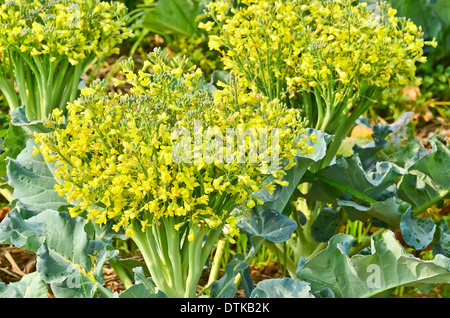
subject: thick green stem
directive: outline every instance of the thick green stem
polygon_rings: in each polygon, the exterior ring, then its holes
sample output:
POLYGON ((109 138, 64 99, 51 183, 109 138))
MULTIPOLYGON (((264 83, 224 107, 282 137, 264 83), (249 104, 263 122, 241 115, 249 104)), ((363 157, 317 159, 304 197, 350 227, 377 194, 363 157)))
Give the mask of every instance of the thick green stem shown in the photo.
POLYGON ((204 266, 214 244, 217 240, 222 228, 218 228, 209 232, 206 241, 205 239, 206 235, 198 225, 190 225, 186 232, 180 232, 173 227, 177 223, 176 218, 170 217, 166 218, 161 218, 157 223, 145 228, 145 232, 142 232, 139 221, 134 221, 132 228, 134 232, 133 239, 141 252, 156 286, 166 294, 170 298, 191 298, 196 297, 197 284, 203 271, 204 266), (187 236, 190 228, 194 237, 189 240, 187 236))
POLYGON ((224 253, 226 242, 226 241, 222 239, 223 240, 219 240, 217 245, 216 250, 211 268, 210 274, 209 276, 208 283, 206 284, 210 285, 213 281, 217 280, 220 268, 221 259, 224 253))
POLYGON ((166 234, 167 242, 167 251, 169 260, 168 265, 170 270, 173 277, 174 286, 173 287, 177 290, 184 290, 184 281, 182 271, 182 265, 180 252, 181 252, 179 232, 176 230, 174 228, 175 223, 173 218, 165 218, 163 221, 166 234))
POLYGON ((141 253, 147 266, 152 278, 154 281, 157 287, 169 296, 171 289, 170 283, 168 279, 165 265, 162 261, 156 249, 157 248, 152 234, 151 227, 146 228, 145 233, 141 231, 140 226, 137 221, 134 221, 132 227, 134 234, 133 241, 135 242, 141 253))
POLYGON ((189 244, 189 266, 187 278, 186 283, 186 287, 184 295, 185 298, 192 298, 196 296, 196 288, 202 272, 203 266, 201 254, 202 254, 202 244, 204 237, 204 235, 199 227, 194 225, 192 228, 194 236, 194 238, 189 244))

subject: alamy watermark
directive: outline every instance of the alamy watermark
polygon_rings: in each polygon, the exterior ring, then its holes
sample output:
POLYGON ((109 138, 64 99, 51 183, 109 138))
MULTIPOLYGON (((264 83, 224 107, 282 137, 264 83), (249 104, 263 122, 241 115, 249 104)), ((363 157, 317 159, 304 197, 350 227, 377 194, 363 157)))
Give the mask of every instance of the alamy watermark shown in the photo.
POLYGON ((225 133, 218 127, 207 127, 205 130, 201 121, 196 121, 192 130, 183 127, 175 128, 172 132, 171 138, 174 143, 172 151, 172 160, 176 163, 200 163, 204 162, 209 164, 214 163, 261 163, 265 168, 265 173, 271 173, 275 172, 279 169, 280 161, 279 128, 273 128, 269 132, 267 128, 249 128, 245 129, 239 128, 229 128, 225 129, 225 133))
POLYGON ((72 29, 79 28, 77 29, 81 28, 81 9, 79 3, 72 3, 67 7, 67 11, 69 14, 67 22, 67 26, 72 29))
POLYGON ((367 268, 367 273, 370 273, 366 280, 367 287, 373 289, 379 289, 381 286, 381 270, 379 265, 375 264, 370 264, 367 268))

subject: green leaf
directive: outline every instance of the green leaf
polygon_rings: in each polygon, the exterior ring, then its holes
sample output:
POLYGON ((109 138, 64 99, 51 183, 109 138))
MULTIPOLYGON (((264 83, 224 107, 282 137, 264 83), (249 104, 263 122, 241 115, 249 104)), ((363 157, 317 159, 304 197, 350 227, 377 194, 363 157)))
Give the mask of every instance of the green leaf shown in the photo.
POLYGON ((365 221, 374 218, 381 221, 394 228, 399 228, 402 216, 405 213, 411 208, 409 204, 395 197, 386 200, 378 202, 369 206, 362 205, 351 201, 341 200, 337 200, 338 205, 346 212, 350 220, 354 221, 357 220, 365 221))
POLYGON ((94 297, 98 288, 102 288, 103 282, 102 266, 107 260, 117 254, 117 251, 110 251, 106 249, 106 244, 102 242, 94 240, 90 240, 84 229, 86 220, 80 217, 71 218, 67 212, 59 212, 52 210, 46 210, 41 213, 27 220, 27 222, 39 223, 44 234, 45 240, 37 252, 37 270, 44 281, 50 284, 52 290, 56 297, 72 298, 75 297, 94 297))
POLYGON ((407 169, 422 157, 430 152, 429 150, 422 146, 415 136, 415 127, 411 120, 413 113, 411 112, 406 112, 399 117, 394 124, 389 125, 390 130, 392 131, 386 138, 387 143, 376 155, 378 161, 387 161, 397 165, 400 167, 407 169))
POLYGON ((396 195, 396 179, 402 176, 406 171, 396 165, 389 162, 378 162, 372 166, 370 170, 365 171, 361 161, 357 154, 349 158, 343 157, 336 158, 336 163, 314 174, 318 180, 313 183, 310 190, 307 194, 303 195, 306 199, 322 201, 333 203, 337 198, 342 198, 346 195, 353 195, 353 199, 374 203, 376 201, 384 200, 396 195))
POLYGON ((120 294, 119 298, 166 298, 165 294, 161 291, 157 289, 151 277, 146 277, 146 276, 142 267, 137 267, 132 269, 135 274, 135 280, 136 284, 127 289, 120 294))
POLYGON ((7 135, 4 141, 3 146, 4 151, 0 157, 0 177, 2 178, 7 175, 6 169, 7 163, 6 158, 11 158, 15 159, 26 146, 26 141, 29 137, 23 128, 19 126, 13 125, 10 121, 7 133, 7 135))
POLYGON ((92 222, 87 222, 85 228, 86 233, 90 236, 91 239, 101 241, 109 245, 112 245, 114 237, 124 241, 128 238, 125 234, 125 232, 122 228, 118 231, 116 231, 112 228, 114 221, 110 219, 104 224, 100 226, 99 224, 92 222))
POLYGON ((398 187, 398 196, 403 200, 410 203, 413 207, 414 213, 416 215, 425 210, 449 194, 450 188, 450 157, 450 149, 437 139, 437 137, 432 137, 429 141, 432 146, 432 151, 415 162, 409 169, 408 174, 403 177, 398 187))
POLYGON ((7 284, 0 282, 0 298, 48 298, 48 291, 47 286, 40 277, 38 272, 33 272, 23 276, 20 281, 7 284))
POLYGON ((5 218, 0 224, 0 243, 5 244, 13 244, 17 247, 31 251, 36 252, 45 240, 45 232, 42 226, 39 222, 27 221, 22 217, 18 210, 15 207, 5 218))
POLYGON ((334 235, 337 228, 339 224, 339 214, 334 210, 330 208, 325 208, 320 212, 315 220, 311 226, 311 235, 316 242, 326 242, 334 235))
POLYGON ((313 134, 317 135, 316 143, 308 141, 308 144, 313 147, 313 153, 307 156, 303 155, 298 155, 295 160, 297 164, 286 172, 286 174, 283 178, 283 181, 289 182, 288 186, 279 187, 270 195, 267 190, 254 192, 256 193, 253 193, 265 203, 261 206, 257 206, 259 210, 274 210, 283 213, 283 212, 290 202, 292 196, 296 190, 299 183, 302 179, 307 169, 314 163, 319 161, 324 157, 331 137, 323 132, 318 130, 311 129, 307 129, 305 135, 309 136, 313 134))
MULTIPOLYGON (((13 209, 0 224, 0 241, 9 241, 17 246, 37 253, 37 270, 44 281, 50 284, 52 290, 56 297, 72 298, 77 297, 93 297, 96 291, 100 288, 103 296, 113 296, 106 289, 102 287, 103 283, 102 265, 118 252, 107 250, 107 244, 96 240, 90 240, 84 229, 87 221, 80 217, 71 218, 67 212, 59 212, 52 210, 46 210, 29 218, 24 220, 17 209, 13 209)), ((27 215, 27 211, 20 210, 27 215)))
POLYGON ((201 6, 204 1, 198 0, 173 0, 169 1, 158 1, 154 10, 148 12, 142 22, 143 27, 159 34, 171 34, 187 36, 193 36, 198 33, 198 29, 196 20, 198 15, 201 13, 201 6))
POLYGON ((410 210, 403 214, 400 225, 401 233, 403 238, 407 244, 417 250, 425 249, 433 240, 436 227, 431 217, 427 218, 421 218, 413 216, 412 210, 411 212, 410 210))
POLYGON ((54 163, 49 163, 44 160, 42 154, 32 155, 35 144, 33 139, 28 139, 26 143, 26 147, 17 157, 17 159, 10 158, 7 167, 8 182, 14 189, 13 196, 13 200, 18 200, 29 207, 39 211, 50 209, 57 210, 61 207, 68 204, 64 198, 59 196, 54 187, 57 181, 54 175, 55 168, 54 163))
POLYGON ((252 211, 248 220, 245 216, 240 219, 237 226, 245 232, 249 238, 256 236, 261 237, 271 242, 278 243, 284 242, 288 240, 297 227, 297 223, 293 220, 283 215, 279 212, 272 210, 265 210, 260 212, 252 211))
POLYGON ((445 219, 441 219, 440 221, 436 223, 436 232, 435 237, 437 237, 437 243, 434 244, 433 249, 433 255, 435 256, 438 254, 442 254, 447 257, 450 257, 450 232, 449 227, 445 219))
POLYGON ((269 279, 261 281, 257 284, 255 288, 252 292, 250 298, 314 298, 314 296, 310 291, 310 287, 308 283, 286 277, 279 279, 269 279))
POLYGON ((26 110, 24 105, 20 107, 11 111, 11 124, 22 127, 28 135, 28 136, 33 137, 35 132, 42 133, 47 133, 51 131, 51 129, 44 126, 42 121, 38 120, 33 121, 29 121, 26 115, 26 110))
POLYGON ((251 295, 253 288, 253 284, 250 273, 250 270, 247 263, 244 261, 244 257, 242 254, 236 253, 233 257, 232 261, 225 266, 225 273, 220 279, 215 281, 210 284, 209 289, 210 293, 213 298, 233 298, 236 294, 238 290, 235 281, 237 275, 240 274, 242 278, 242 281, 246 295, 251 295))
POLYGON ((301 261, 296 273, 299 278, 309 283, 313 292, 319 291, 329 287, 337 298, 353 298, 372 297, 400 286, 414 286, 425 292, 438 283, 450 283, 450 260, 441 254, 437 255, 433 261, 424 261, 406 253, 392 231, 386 230, 371 237, 371 251, 369 255, 356 255, 352 257, 347 256, 354 239, 350 235, 338 234, 331 239, 327 248, 308 261, 301 261))

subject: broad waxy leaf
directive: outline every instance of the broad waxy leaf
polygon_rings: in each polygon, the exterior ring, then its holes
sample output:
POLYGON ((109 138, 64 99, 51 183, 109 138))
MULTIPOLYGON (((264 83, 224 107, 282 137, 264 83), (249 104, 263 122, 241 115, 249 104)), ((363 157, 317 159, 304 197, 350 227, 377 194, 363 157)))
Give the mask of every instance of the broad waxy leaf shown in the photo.
POLYGON ((144 271, 142 267, 137 267, 132 269, 135 274, 135 285, 132 286, 124 291, 120 294, 119 298, 164 298, 166 297, 164 293, 156 288, 151 277, 145 277, 144 271))
POLYGON ((394 197, 386 200, 378 202, 369 206, 358 204, 353 201, 337 200, 337 202, 347 214, 350 220, 359 220, 363 221, 374 218, 381 221, 394 228, 399 228, 403 213, 410 210, 410 205, 394 197))
POLYGON ((23 276, 20 281, 7 284, 0 282, 0 298, 48 298, 48 290, 46 285, 40 277, 38 272, 33 272, 23 276))
POLYGON ((403 238, 407 244, 417 250, 425 249, 433 240, 436 227, 431 217, 425 218, 414 217, 410 210, 402 215, 402 219, 400 225, 401 233, 403 238))
MULTIPOLYGON (((353 156, 349 158, 341 157, 337 158, 336 163, 316 173, 326 178, 347 186, 375 200, 381 200, 394 196, 392 185, 395 185, 395 179, 403 175, 405 171, 399 167, 389 162, 379 162, 369 171, 364 170, 359 156, 353 156)), ((317 187, 321 187, 332 188, 332 186, 323 184, 323 182, 316 182, 316 185, 313 184, 308 198, 315 195, 315 199, 319 199, 315 193, 317 187)), ((325 189, 321 192, 327 192, 325 189)), ((330 200, 331 198, 323 198, 330 200)))
POLYGON ((429 150, 422 146, 415 136, 414 132, 415 128, 411 120, 413 113, 411 112, 406 112, 399 117, 394 123, 388 126, 392 132, 386 137, 387 144, 376 154, 378 161, 388 161, 401 167, 407 169, 418 160, 429 152, 429 150))
POLYGON ((84 230, 86 220, 79 217, 73 218, 66 212, 58 212, 50 210, 46 210, 35 217, 28 219, 31 221, 40 222, 45 229, 46 235, 46 239, 43 245, 39 249, 37 253, 37 269, 44 281, 50 284, 53 291, 56 297, 72 298, 75 297, 94 297, 98 286, 104 285, 102 270, 103 264, 110 258, 119 251, 107 251, 105 243, 94 240, 90 240, 84 230))
POLYGON ((445 219, 441 219, 440 221, 436 223, 436 232, 437 242, 433 247, 433 255, 442 254, 445 256, 450 258, 450 232, 449 227, 445 219))
POLYGON ((274 210, 266 210, 258 212, 252 211, 248 220, 245 216, 238 222, 237 226, 245 232, 249 237, 258 236, 263 238, 271 242, 278 243, 284 242, 290 238, 297 226, 295 221, 274 210))
POLYGON ((437 138, 433 137, 429 141, 432 146, 432 151, 418 160, 410 167, 407 175, 405 175, 399 185, 398 194, 399 198, 410 203, 415 207, 419 207, 430 202, 435 202, 449 195, 450 191, 450 148, 445 146, 437 138))
POLYGON ((29 121, 26 115, 26 110, 25 106, 21 106, 21 107, 11 111, 11 124, 15 125, 16 126, 20 126, 27 132, 28 136, 33 137, 34 133, 34 132, 43 133, 47 133, 51 131, 51 129, 47 128, 44 126, 42 121, 29 121))
MULTIPOLYGON (((416 216, 445 197, 449 195, 450 187, 450 150, 436 137, 430 138, 431 150, 424 148, 414 135, 414 126, 411 122, 412 113, 404 113, 393 125, 376 125, 372 127, 365 125, 373 130, 373 141, 362 145, 355 145, 353 155, 347 158, 343 156, 336 159, 335 164, 315 173, 315 179, 309 192, 304 197, 310 200, 316 200, 331 203, 336 207, 340 207, 352 221, 357 220, 365 221, 369 219, 378 226, 394 229, 400 228, 407 243, 412 247, 418 249, 423 249, 433 241, 438 244, 433 236, 435 228, 431 219, 421 219, 416 216), (346 191, 340 184, 350 188, 346 191), (362 195, 376 201, 365 199, 362 195)), ((445 233, 442 238, 445 246, 445 233)))
POLYGON ((59 196, 54 187, 57 182, 53 173, 55 164, 46 162, 41 154, 32 155, 35 146, 34 139, 27 139, 26 148, 14 159, 10 158, 7 167, 7 172, 9 184, 14 188, 13 196, 13 200, 18 200, 27 206, 32 207, 36 210, 41 211, 48 209, 58 210, 62 206, 68 205, 65 199, 59 196))
POLYGON ((105 243, 95 240, 90 240, 84 229, 87 220, 80 217, 73 218, 66 212, 59 212, 48 209, 23 221, 17 209, 13 209, 1 223, 0 234, 1 241, 10 241, 17 246, 37 253, 37 270, 44 281, 49 283, 55 296, 67 298, 78 297, 92 297, 99 286, 103 285, 103 276, 101 267, 110 258, 117 254, 117 250, 111 251, 107 250, 105 243))
POLYGON ((45 234, 44 230, 39 222, 25 221, 22 216, 16 208, 14 208, 0 224, 0 243, 5 244, 13 244, 17 247, 36 252, 45 240, 45 234))
POLYGON ((336 297, 342 298, 357 297, 355 298, 371 297, 384 292, 398 286, 414 286, 425 292, 437 283, 450 283, 450 260, 441 254, 437 255, 433 261, 424 261, 406 253, 404 249, 396 239, 392 231, 387 230, 372 237, 371 255, 356 255, 350 258, 348 254, 354 238, 344 234, 337 234, 331 239, 327 248, 308 261, 301 261, 296 273, 298 277, 310 284, 313 292, 326 288, 330 288, 336 297))
POLYGON ((311 226, 311 234, 315 241, 320 242, 325 242, 329 240, 335 233, 335 231, 339 224, 339 214, 334 210, 330 208, 326 208, 320 212, 316 218, 311 226))
POLYGON ((314 295, 310 293, 311 288, 308 284, 302 281, 296 280, 287 277, 279 279, 269 279, 261 281, 256 285, 255 289, 251 292, 250 298, 314 298, 314 295))

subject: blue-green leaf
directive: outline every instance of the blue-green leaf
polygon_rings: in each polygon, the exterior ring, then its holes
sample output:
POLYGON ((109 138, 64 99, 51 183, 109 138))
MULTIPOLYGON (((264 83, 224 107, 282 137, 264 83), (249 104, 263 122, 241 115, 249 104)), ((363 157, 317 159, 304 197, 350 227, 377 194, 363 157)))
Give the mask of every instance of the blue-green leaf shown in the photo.
POLYGON ((422 146, 415 136, 415 127, 411 120, 413 113, 411 112, 406 112, 399 117, 393 124, 389 125, 389 127, 392 131, 386 138, 387 143, 376 155, 378 161, 388 161, 397 165, 402 168, 407 169, 423 156, 429 153, 429 150, 422 146))
POLYGON ((15 207, 5 218, 0 224, 0 243, 5 244, 13 244, 17 247, 31 251, 36 252, 45 240, 45 232, 42 226, 39 222, 28 221, 24 220, 18 210, 15 207))
POLYGON ((279 279, 269 279, 261 281, 257 284, 255 288, 252 292, 250 298, 314 298, 314 296, 310 291, 311 289, 308 283, 286 277, 279 279))
POLYGON ((337 228, 339 224, 339 214, 334 210, 330 208, 325 208, 320 212, 315 220, 311 226, 311 234, 315 241, 320 242, 326 242, 334 235, 337 228))
POLYGON ((33 137, 34 133, 34 132, 43 133, 47 133, 51 131, 51 129, 44 126, 42 121, 37 120, 33 121, 29 121, 26 115, 26 109, 25 105, 11 111, 11 124, 15 125, 16 126, 20 126, 26 131, 29 136, 33 137))
POLYGON ((210 292, 212 297, 217 298, 233 298, 236 294, 238 290, 235 281, 237 275, 240 274, 246 295, 251 295, 253 288, 253 284, 250 273, 250 270, 247 263, 244 260, 244 255, 237 253, 233 256, 233 260, 225 266, 225 274, 218 280, 212 282, 208 288, 210 292))
POLYGON ((59 212, 52 210, 45 210, 37 215, 28 219, 26 223, 39 223, 42 236, 44 241, 37 251, 37 270, 44 281, 50 284, 52 290, 56 297, 72 298, 75 297, 94 297, 98 288, 103 288, 103 282, 102 266, 107 260, 117 254, 116 250, 111 251, 106 249, 106 244, 102 242, 94 240, 90 240, 84 229, 86 220, 79 217, 72 218, 67 212, 59 212))
POLYGON ((343 298, 352 298, 373 297, 399 286, 414 286, 425 292, 438 283, 450 283, 450 260, 441 254, 437 255, 433 261, 424 261, 406 253, 404 249, 396 239, 392 231, 386 230, 371 237, 371 247, 370 254, 361 254, 349 257, 349 251, 353 241, 351 236, 343 234, 337 234, 331 239, 327 248, 308 261, 300 263, 296 273, 299 278, 309 283, 313 292, 317 292, 326 288, 331 289, 336 297, 343 298))
POLYGON ((289 239, 297 227, 297 223, 293 220, 274 210, 266 210, 259 212, 253 211, 248 219, 246 217, 242 217, 236 225, 247 234, 249 238, 256 236, 261 237, 271 242, 278 243, 284 242, 289 239))
POLYGON ((450 193, 450 149, 440 142, 437 137, 433 137, 429 141, 432 146, 432 151, 428 154, 422 157, 409 168, 408 174, 404 176, 398 187, 398 195, 401 199, 412 204, 414 209, 418 209, 416 215, 426 208, 442 199, 450 193))
POLYGON ((343 200, 337 200, 337 202, 342 209, 346 212, 351 221, 358 220, 365 221, 369 219, 377 219, 394 228, 399 228, 402 216, 406 212, 411 209, 410 204, 409 204, 395 197, 393 197, 383 201, 378 202, 369 206, 358 204, 353 201, 343 200))
POLYGON ((332 137, 321 131, 308 128, 305 133, 306 136, 310 136, 313 134, 317 136, 316 142, 307 141, 309 145, 313 147, 313 153, 308 155, 298 155, 295 159, 296 165, 287 171, 282 180, 286 181, 290 184, 287 186, 279 187, 270 195, 267 190, 261 191, 256 191, 254 194, 261 199, 264 203, 263 205, 258 207, 258 210, 274 210, 283 213, 299 183, 302 179, 308 167, 322 159, 325 155, 327 149, 327 145, 332 137))
MULTIPOLYGON (((389 162, 378 162, 367 171, 364 170, 362 163, 359 157, 355 155, 349 158, 342 157, 336 158, 336 163, 316 173, 318 175, 344 185, 374 200, 384 200, 395 195, 395 183, 396 179, 402 176, 406 171, 396 165, 389 162)), ((310 196, 314 196, 316 191, 317 187, 326 187, 321 191, 326 193, 328 188, 333 187, 322 182, 318 182, 312 185, 310 196)), ((324 198, 329 200, 331 198, 324 198)))
POLYGON ((151 277, 145 277, 144 271, 142 267, 136 267, 132 269, 135 274, 135 285, 132 286, 124 291, 120 294, 119 298, 164 298, 167 296, 163 292, 157 289, 151 277))
POLYGON ((414 217, 410 210, 403 214, 400 225, 401 233, 403 238, 407 244, 417 250, 425 249, 433 240, 434 235, 436 227, 431 217, 427 218, 414 217))
POLYGON ((40 277, 38 272, 33 272, 23 276, 20 281, 7 284, 0 282, 0 298, 48 298, 48 290, 46 285, 40 277))
POLYGON ((447 257, 450 257, 450 232, 449 227, 445 219, 441 219, 440 221, 436 223, 436 228, 435 239, 437 236, 437 242, 433 247, 433 255, 442 254, 447 257))
POLYGON ((7 167, 7 172, 9 184, 14 188, 13 200, 19 200, 30 208, 40 211, 48 209, 58 210, 58 208, 68 204, 66 200, 58 195, 54 188, 57 181, 54 175, 55 168, 54 163, 49 163, 44 160, 42 154, 32 155, 35 144, 33 139, 27 139, 26 148, 14 159, 10 158, 7 167))

